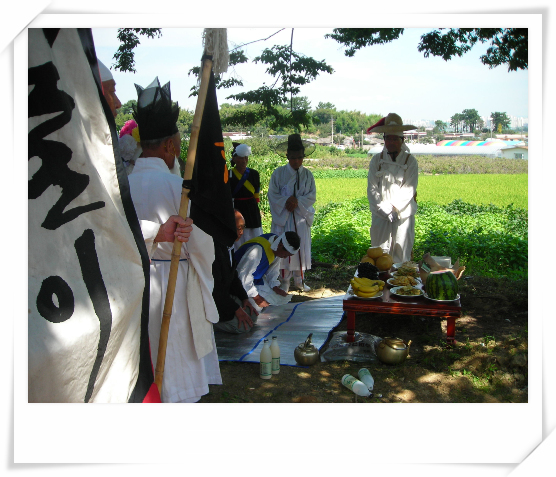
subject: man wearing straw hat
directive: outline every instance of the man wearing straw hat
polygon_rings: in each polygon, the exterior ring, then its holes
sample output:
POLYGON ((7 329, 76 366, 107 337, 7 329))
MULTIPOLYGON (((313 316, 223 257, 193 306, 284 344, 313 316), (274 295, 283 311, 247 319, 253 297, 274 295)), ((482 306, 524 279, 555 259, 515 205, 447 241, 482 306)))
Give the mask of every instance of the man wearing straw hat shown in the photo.
MULTIPOLYGON (((211 237, 193 224, 188 242, 181 247, 179 266, 175 285, 176 289, 169 328, 164 372, 161 389, 162 402, 195 402, 209 392, 208 384, 222 384, 212 324, 218 321, 218 313, 212 297, 213 282, 212 273, 212 264, 214 260, 214 243, 211 237)), ((171 172, 180 150, 180 136, 176 123, 180 106, 172 103, 169 83, 161 87, 156 77, 146 89, 136 85, 138 99, 134 114, 140 132, 142 153, 129 177, 130 190, 138 219, 162 224, 171 216, 179 213, 182 190, 182 179, 171 172)), ((171 263, 172 243, 154 243, 150 268, 150 290, 149 335, 153 365, 156 366, 164 303, 171 263)))
POLYGON ((287 292, 290 286, 290 280, 293 274, 295 287, 304 291, 311 290, 304 282, 304 271, 311 269, 311 227, 313 223, 315 211, 313 205, 316 200, 316 188, 314 178, 311 172, 302 166, 304 158, 313 153, 316 145, 301 138, 299 134, 288 135, 288 141, 277 145, 276 152, 289 160, 287 165, 277 168, 272 174, 268 191, 268 198, 272 215, 271 232, 279 235, 287 231, 294 231, 299 235, 301 243, 298 253, 281 261, 281 288, 287 292))
POLYGON ((403 131, 416 129, 415 126, 403 124, 401 117, 394 113, 390 113, 368 129, 367 133, 383 133, 385 146, 382 152, 373 156, 369 166, 367 195, 372 218, 370 233, 372 246, 379 246, 393 257, 394 263, 410 261, 415 235, 415 214, 417 210, 416 195, 418 180, 418 165, 415 157, 411 155, 409 149, 404 141, 403 131))

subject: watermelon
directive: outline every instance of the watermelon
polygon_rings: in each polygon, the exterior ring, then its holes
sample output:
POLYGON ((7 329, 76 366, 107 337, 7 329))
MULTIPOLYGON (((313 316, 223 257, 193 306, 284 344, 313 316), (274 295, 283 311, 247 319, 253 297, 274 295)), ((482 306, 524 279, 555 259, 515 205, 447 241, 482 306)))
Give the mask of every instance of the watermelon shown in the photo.
POLYGON ((455 275, 450 271, 437 271, 429 273, 426 280, 426 291, 428 296, 433 299, 442 300, 455 300, 458 294, 458 284, 455 275))

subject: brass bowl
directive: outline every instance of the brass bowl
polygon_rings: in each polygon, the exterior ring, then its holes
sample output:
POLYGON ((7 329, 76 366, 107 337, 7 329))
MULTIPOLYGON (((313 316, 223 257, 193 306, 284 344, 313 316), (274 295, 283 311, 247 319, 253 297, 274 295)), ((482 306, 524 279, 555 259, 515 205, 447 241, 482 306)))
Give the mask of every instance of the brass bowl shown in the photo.
POLYGON ((301 343, 294 351, 294 358, 298 365, 303 366, 310 366, 317 363, 319 360, 319 352, 317 348, 311 343, 312 332, 308 337, 305 343, 301 343))
POLYGON ((411 341, 407 342, 399 338, 386 337, 376 345, 376 352, 377 356, 381 362, 392 365, 399 364, 405 361, 409 353, 411 341))

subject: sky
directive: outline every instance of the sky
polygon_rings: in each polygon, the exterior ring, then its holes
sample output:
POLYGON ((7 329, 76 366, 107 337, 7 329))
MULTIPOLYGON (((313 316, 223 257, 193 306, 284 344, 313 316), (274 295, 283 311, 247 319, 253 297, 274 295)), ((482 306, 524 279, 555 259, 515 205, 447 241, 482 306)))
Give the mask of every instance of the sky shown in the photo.
MULTIPOLYGON (((344 56, 344 46, 332 39, 325 39, 325 33, 332 33, 332 28, 294 28, 293 51, 324 61, 334 69, 334 74, 322 73, 315 80, 302 87, 300 95, 308 97, 312 108, 316 108, 319 102, 329 102, 335 105, 337 110, 359 111, 363 113, 387 115, 390 111, 399 114, 405 122, 439 119, 449 123, 450 117, 467 109, 476 109, 481 116, 489 116, 491 112, 505 112, 510 116, 527 118, 529 113, 528 100, 528 70, 509 72, 505 65, 491 69, 480 62, 480 56, 485 53, 490 43, 476 45, 468 54, 446 61, 438 57, 425 58, 417 49, 420 36, 434 28, 406 28, 401 38, 386 45, 373 45, 359 50, 352 58, 344 56)), ((187 74, 193 66, 199 66, 203 50, 202 41, 202 28, 162 28, 162 37, 153 39, 142 37, 135 51, 136 73, 121 73, 112 67, 117 93, 122 103, 137 97, 134 83, 147 87, 156 75, 163 84, 170 80, 173 100, 178 101, 181 107, 194 111, 197 98, 188 96, 196 78, 187 74)), ((247 45, 242 49, 251 61, 265 48, 269 48, 276 44, 289 45, 292 29, 270 28, 227 28, 229 48, 275 35, 266 40, 247 45)), ((245 86, 217 90, 219 104, 237 102, 226 97, 233 94, 258 88, 264 83, 270 86, 275 80, 265 72, 265 65, 248 63, 236 66, 226 74, 241 79, 245 86)), ((97 56, 109 67, 114 64, 113 56, 119 45, 116 28, 92 28, 97 56)))

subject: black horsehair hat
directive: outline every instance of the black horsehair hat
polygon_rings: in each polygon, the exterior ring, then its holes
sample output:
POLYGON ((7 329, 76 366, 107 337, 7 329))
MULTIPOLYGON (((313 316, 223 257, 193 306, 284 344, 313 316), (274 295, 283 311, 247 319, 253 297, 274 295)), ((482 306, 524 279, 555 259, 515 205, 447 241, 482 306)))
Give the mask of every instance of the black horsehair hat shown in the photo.
POLYGON ((302 139, 299 134, 292 134, 288 136, 288 140, 277 145, 275 149, 275 152, 282 157, 286 157, 288 151, 295 151, 304 150, 304 158, 310 155, 316 150, 316 144, 306 140, 302 139))
POLYGON ((157 76, 150 85, 144 88, 139 85, 135 84, 138 96, 137 102, 137 106, 133 106, 133 116, 138 125, 141 140, 151 140, 160 139, 171 136, 178 132, 177 121, 180 109, 178 103, 172 103, 170 88, 170 81, 161 87, 157 76))

